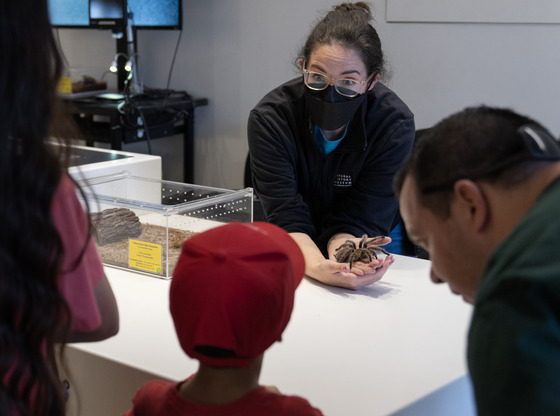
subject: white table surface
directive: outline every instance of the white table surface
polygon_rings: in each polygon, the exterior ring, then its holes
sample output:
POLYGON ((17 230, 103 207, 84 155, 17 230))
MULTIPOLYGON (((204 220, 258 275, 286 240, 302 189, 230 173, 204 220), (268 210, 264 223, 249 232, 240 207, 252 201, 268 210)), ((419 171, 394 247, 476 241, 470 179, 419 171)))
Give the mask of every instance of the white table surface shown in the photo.
MULTIPOLYGON (((260 383, 276 385, 283 393, 303 396, 327 415, 386 415, 399 410, 445 386, 466 374, 465 352, 467 331, 472 308, 450 292, 446 285, 434 285, 428 277, 430 261, 396 255, 396 261, 381 281, 357 291, 328 287, 305 278, 297 290, 294 311, 281 342, 273 345, 265 354, 260 383)), ((111 339, 91 344, 73 344, 71 348, 151 374, 155 377, 181 381, 197 369, 197 362, 184 355, 177 341, 168 307, 169 281, 113 268, 106 267, 106 273, 117 298, 121 318, 119 334, 111 339)))

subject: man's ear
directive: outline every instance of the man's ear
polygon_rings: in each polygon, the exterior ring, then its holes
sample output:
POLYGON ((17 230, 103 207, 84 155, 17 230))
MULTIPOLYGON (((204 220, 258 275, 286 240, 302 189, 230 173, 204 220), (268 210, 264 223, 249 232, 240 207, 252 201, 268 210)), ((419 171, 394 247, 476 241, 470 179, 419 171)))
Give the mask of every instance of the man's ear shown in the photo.
POLYGON ((472 230, 478 232, 483 231, 488 224, 490 219, 490 207, 485 194, 481 187, 477 183, 467 179, 461 179, 454 184, 454 201, 456 204, 455 208, 458 209, 458 213, 463 220, 467 221, 472 230))

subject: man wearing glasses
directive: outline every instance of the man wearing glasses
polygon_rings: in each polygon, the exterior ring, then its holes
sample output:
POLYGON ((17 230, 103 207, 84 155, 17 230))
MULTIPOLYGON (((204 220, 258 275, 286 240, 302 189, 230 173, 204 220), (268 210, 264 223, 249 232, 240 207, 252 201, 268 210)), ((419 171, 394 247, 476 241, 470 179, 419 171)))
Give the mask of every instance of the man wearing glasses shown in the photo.
POLYGON ((436 283, 447 283, 451 291, 475 306, 468 338, 468 362, 479 416, 522 415, 560 415, 560 145, 554 137, 535 121, 505 109, 478 107, 467 109, 445 119, 423 136, 415 146, 410 158, 395 179, 395 191, 399 196, 401 213, 410 239, 428 251, 432 262, 431 279, 436 283))
MULTIPOLYGON (((392 256, 367 262, 337 263, 334 257, 335 250, 348 239, 358 244, 363 234, 371 237, 388 235, 397 221, 398 204, 392 189, 392 177, 410 152, 415 131, 413 114, 395 93, 378 81, 384 72, 383 54, 377 32, 369 23, 372 17, 368 4, 360 3, 346 3, 335 7, 313 29, 298 57, 298 64, 302 72, 300 76, 278 87, 266 95, 251 112, 248 125, 248 136, 254 189, 262 204, 267 221, 284 228, 294 238, 304 253, 307 275, 326 284, 354 289, 374 283, 382 277, 394 260, 392 256)), ((391 242, 388 237, 380 243, 391 242)))

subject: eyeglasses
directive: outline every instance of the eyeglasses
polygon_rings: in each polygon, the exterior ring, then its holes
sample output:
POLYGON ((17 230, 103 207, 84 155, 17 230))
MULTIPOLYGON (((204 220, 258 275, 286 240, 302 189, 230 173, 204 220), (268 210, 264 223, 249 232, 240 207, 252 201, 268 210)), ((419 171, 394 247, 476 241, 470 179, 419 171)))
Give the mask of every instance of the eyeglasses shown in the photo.
POLYGON ((347 97, 354 97, 364 92, 363 85, 369 82, 374 75, 363 81, 359 81, 349 78, 335 79, 323 74, 305 69, 303 69, 304 82, 307 87, 315 91, 320 91, 325 89, 332 83, 336 91, 340 94, 347 97))
POLYGON ((436 185, 429 185, 421 189, 421 193, 426 194, 447 190, 452 190, 456 182, 461 179, 468 179, 472 181, 476 181, 485 178, 489 178, 500 173, 509 168, 521 162, 530 160, 541 161, 555 161, 560 160, 560 142, 549 133, 546 129, 534 124, 529 124, 521 126, 516 133, 522 138, 523 147, 523 151, 502 159, 499 163, 494 164, 491 168, 472 172, 436 185))

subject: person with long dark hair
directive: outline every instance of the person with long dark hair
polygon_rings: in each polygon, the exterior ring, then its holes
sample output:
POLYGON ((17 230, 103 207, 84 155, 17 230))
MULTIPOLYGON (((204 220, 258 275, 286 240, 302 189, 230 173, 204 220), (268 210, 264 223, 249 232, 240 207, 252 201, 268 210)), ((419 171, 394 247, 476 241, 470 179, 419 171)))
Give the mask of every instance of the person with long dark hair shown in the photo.
POLYGON ((69 151, 70 123, 64 119, 56 93, 56 86, 62 71, 62 63, 50 25, 46 0, 1 0, 0 5, 0 349, 0 415, 65 415, 64 390, 58 376, 55 360, 56 345, 77 341, 96 341, 110 337, 118 332, 118 311, 113 293, 103 271, 102 265, 89 233, 88 217, 77 198, 75 185, 67 173, 69 151))

